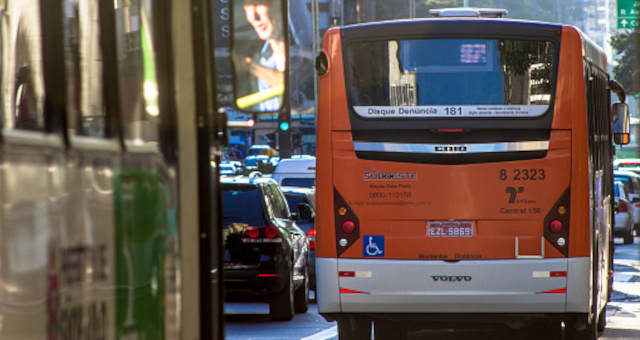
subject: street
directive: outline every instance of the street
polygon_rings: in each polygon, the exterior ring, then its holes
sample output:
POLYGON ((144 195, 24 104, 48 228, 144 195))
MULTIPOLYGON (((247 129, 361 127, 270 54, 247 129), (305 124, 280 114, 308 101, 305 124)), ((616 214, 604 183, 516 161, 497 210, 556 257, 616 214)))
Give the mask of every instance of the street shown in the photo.
MULTIPOLYGON (((317 313, 316 304, 311 304, 308 312, 304 314, 297 314, 291 322, 271 322, 268 316, 268 305, 257 303, 234 303, 225 305, 226 319, 226 339, 241 340, 265 340, 269 339, 278 340, 300 339, 305 340, 332 340, 337 339, 337 331, 336 324, 327 322, 317 313)), ((623 245, 621 239, 616 239, 615 258, 614 291, 607 309, 607 328, 600 339, 605 340, 635 340, 640 339, 640 238, 636 236, 634 244, 623 245)), ((447 329, 411 332, 409 339, 413 340, 436 339, 462 340, 474 339, 508 339, 521 338, 525 332, 531 339, 549 339, 548 335, 541 336, 536 329, 530 329, 524 332, 520 330, 511 330, 505 327, 490 326, 461 330, 447 329)))

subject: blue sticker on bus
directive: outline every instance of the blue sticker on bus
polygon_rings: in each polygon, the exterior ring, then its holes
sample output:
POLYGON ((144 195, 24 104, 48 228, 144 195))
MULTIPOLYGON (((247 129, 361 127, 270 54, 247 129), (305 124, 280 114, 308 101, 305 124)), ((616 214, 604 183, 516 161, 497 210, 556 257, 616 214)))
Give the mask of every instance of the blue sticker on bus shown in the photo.
POLYGON ((385 257, 385 244, 383 235, 364 235, 363 244, 363 257, 385 257))

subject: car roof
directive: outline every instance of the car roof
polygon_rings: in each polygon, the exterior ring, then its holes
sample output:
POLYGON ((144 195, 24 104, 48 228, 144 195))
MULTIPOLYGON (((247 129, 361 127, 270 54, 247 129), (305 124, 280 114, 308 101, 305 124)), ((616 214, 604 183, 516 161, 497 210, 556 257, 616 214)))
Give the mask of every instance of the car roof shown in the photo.
POLYGON ((281 159, 274 171, 275 173, 280 172, 296 172, 315 173, 316 169, 316 161, 315 157, 311 157, 307 158, 285 159, 281 159))
POLYGON ((314 188, 301 187, 281 186, 281 189, 283 193, 302 194, 312 194, 316 191, 315 190, 314 188))
POLYGON ((250 185, 254 185, 277 184, 274 180, 268 177, 259 177, 255 174, 252 179, 251 175, 249 176, 245 176, 223 177, 222 176, 220 180, 222 184, 227 184, 250 185))

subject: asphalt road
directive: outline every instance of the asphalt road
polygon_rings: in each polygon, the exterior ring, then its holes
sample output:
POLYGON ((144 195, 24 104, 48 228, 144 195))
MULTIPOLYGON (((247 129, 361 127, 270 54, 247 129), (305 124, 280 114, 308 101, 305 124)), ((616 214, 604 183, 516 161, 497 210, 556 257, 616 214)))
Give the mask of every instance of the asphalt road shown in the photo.
MULTIPOLYGON (((327 322, 317 313, 317 306, 313 303, 306 314, 297 314, 291 322, 271 322, 268 316, 268 305, 255 303, 234 303, 225 305, 226 319, 226 339, 241 340, 337 340, 336 324, 327 322)), ((640 340, 640 238, 636 237, 634 245, 623 245, 620 239, 616 241, 614 261, 614 291, 607 309, 607 328, 600 340, 640 340)), ((429 339, 440 340, 464 340, 529 339, 550 339, 549 334, 542 334, 541 329, 533 327, 523 330, 513 330, 503 327, 494 325, 463 330, 455 329, 446 329, 412 332, 409 336, 409 340, 425 340, 429 339)), ((561 330, 556 339, 563 339, 561 330)))

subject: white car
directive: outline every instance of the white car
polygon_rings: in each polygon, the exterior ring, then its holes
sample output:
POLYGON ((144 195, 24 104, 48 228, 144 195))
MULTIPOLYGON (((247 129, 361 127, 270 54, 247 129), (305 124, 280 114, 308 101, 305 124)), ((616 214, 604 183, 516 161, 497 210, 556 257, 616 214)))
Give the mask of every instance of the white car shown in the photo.
POLYGON ((302 187, 306 187, 310 188, 315 187, 316 161, 315 157, 303 155, 301 156, 296 156, 289 159, 284 159, 280 160, 271 177, 281 186, 302 187))
POLYGON ((614 222, 614 232, 615 236, 622 237, 624 241, 624 244, 631 244, 634 240, 634 231, 630 209, 630 203, 625 192, 624 185, 620 182, 614 182, 615 215, 614 222))
POLYGON ((625 170, 620 170, 614 171, 614 180, 623 184, 627 197, 630 202, 631 209, 630 209, 632 217, 634 229, 640 236, 640 176, 634 172, 629 171, 625 170))

